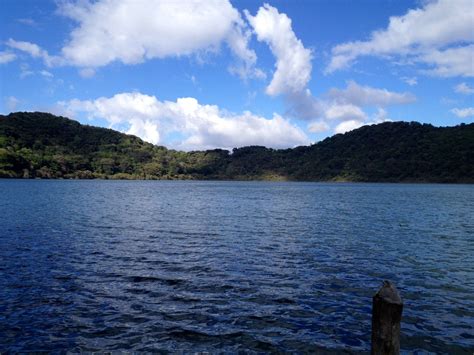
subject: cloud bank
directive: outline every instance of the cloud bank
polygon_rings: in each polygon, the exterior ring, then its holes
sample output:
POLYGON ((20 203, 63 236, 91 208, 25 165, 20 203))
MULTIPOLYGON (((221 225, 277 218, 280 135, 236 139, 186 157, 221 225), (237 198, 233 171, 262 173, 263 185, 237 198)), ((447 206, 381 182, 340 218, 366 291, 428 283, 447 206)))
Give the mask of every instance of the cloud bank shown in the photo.
POLYGON ((261 145, 278 148, 285 148, 308 144, 309 140, 302 130, 277 114, 269 119, 246 112, 239 114, 229 114, 217 106, 200 104, 195 98, 178 98, 175 102, 159 100, 154 96, 134 92, 117 94, 111 97, 103 97, 93 100, 72 100, 58 103, 61 111, 74 117, 79 114, 84 113, 90 118, 100 118, 106 120, 111 128, 117 128, 127 133, 136 135, 149 142, 156 144, 163 142, 164 138, 178 132, 183 137, 171 145, 175 148, 187 150, 241 147, 251 145, 261 145))

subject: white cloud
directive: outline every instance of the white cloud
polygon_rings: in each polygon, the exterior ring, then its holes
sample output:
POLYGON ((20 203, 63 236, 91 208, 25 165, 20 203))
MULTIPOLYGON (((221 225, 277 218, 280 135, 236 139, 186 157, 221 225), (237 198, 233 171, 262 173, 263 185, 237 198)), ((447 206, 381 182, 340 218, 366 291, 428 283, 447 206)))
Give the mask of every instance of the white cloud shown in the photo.
POLYGON ((382 109, 383 108, 378 108, 375 114, 372 116, 370 120, 351 119, 343 121, 336 126, 333 133, 344 133, 361 127, 367 125, 379 124, 380 123, 392 121, 392 120, 388 118, 386 110, 382 109))
MULTIPOLYGON (((320 132, 329 129, 332 122, 336 120, 341 121, 349 121, 366 122, 368 117, 361 107, 370 106, 381 107, 398 104, 407 104, 416 101, 416 97, 409 93, 402 93, 392 92, 385 89, 378 89, 367 86, 362 86, 352 81, 348 82, 346 89, 333 89, 320 99, 313 96, 307 86, 311 76, 312 64, 311 66, 312 55, 311 51, 305 48, 293 31, 291 20, 285 13, 279 13, 277 9, 265 3, 258 11, 255 16, 250 15, 248 11, 244 12, 256 35, 258 40, 267 43, 276 59, 276 69, 271 82, 266 89, 267 94, 274 96, 283 95, 289 107, 288 114, 301 119, 312 120, 307 129, 314 132, 320 132)), ((350 124, 346 123, 343 127, 350 124)))
POLYGON ((5 64, 10 62, 16 59, 16 55, 14 53, 6 51, 0 51, 0 64, 5 64))
POLYGON ((455 108, 451 110, 450 111, 458 117, 461 118, 465 118, 474 116, 474 107, 469 107, 467 108, 455 108))
POLYGON ((325 118, 331 120, 354 120, 361 121, 366 120, 367 116, 363 110, 359 107, 351 104, 345 104, 341 105, 335 104, 331 104, 325 111, 325 118))
POLYGON ((459 93, 465 95, 469 95, 474 93, 474 88, 469 86, 469 85, 464 82, 462 82, 454 87, 454 91, 457 93, 459 93))
MULTIPOLYGON (((420 56, 420 59, 425 62, 434 66, 434 69, 423 70, 423 72, 429 75, 441 77, 453 77, 457 76, 468 77, 474 77, 474 44, 443 50, 433 50, 420 56)), ((472 13, 474 13, 473 9, 472 13)))
POLYGON ((380 106, 385 106, 399 104, 406 104, 416 102, 416 96, 406 92, 402 93, 392 92, 385 89, 372 88, 372 87, 360 85, 353 81, 349 81, 345 89, 331 89, 328 94, 328 97, 337 102, 347 103, 362 106, 367 106, 371 105, 380 106))
POLYGON ((348 127, 356 127, 354 121, 357 121, 359 126, 366 124, 383 122, 388 120, 387 113, 384 107, 394 105, 403 105, 415 102, 416 98, 413 94, 405 92, 400 93, 359 84, 353 81, 349 81, 344 89, 333 88, 319 98, 313 97, 309 90, 287 97, 292 105, 289 114, 293 115, 300 118, 310 120, 308 131, 316 133, 330 130, 334 124, 338 124, 337 133, 348 127), (371 117, 363 110, 366 108, 373 108, 377 109, 377 113, 371 117))
POLYGON ((237 9, 232 6, 228 0, 161 1, 129 0, 112 1, 101 0, 94 2, 82 1, 73 3, 69 2, 60 4, 60 13, 76 21, 79 25, 72 31, 70 40, 61 51, 67 62, 77 66, 91 68, 103 66, 117 60, 126 64, 135 64, 155 58, 160 58, 185 56, 202 52, 216 52, 222 43, 226 43, 241 63, 232 67, 233 71, 243 77, 261 76, 262 72, 254 68, 257 58, 255 52, 247 47, 250 34, 237 9))
POLYGON ((257 40, 267 43, 276 59, 276 68, 271 82, 266 89, 267 94, 274 96, 276 95, 303 92, 311 77, 311 61, 312 55, 310 50, 305 48, 302 43, 296 36, 292 28, 291 20, 285 13, 279 13, 277 9, 265 3, 258 11, 256 15, 252 16, 246 10, 246 16, 253 29, 257 36, 257 40))
POLYGON ((311 122, 308 126, 308 131, 314 133, 318 133, 327 131, 331 128, 330 127, 326 122, 322 121, 313 121, 315 122, 311 122))
POLYGON ((266 93, 272 96, 283 95, 288 107, 287 114, 291 115, 298 118, 308 120, 313 120, 322 114, 321 101, 313 96, 307 87, 308 82, 311 78, 312 64, 311 65, 312 55, 310 50, 304 47, 303 43, 297 37, 292 28, 292 21, 285 13, 279 13, 277 9, 265 3, 258 11, 256 15, 252 16, 248 11, 245 11, 246 17, 253 29, 259 41, 264 42, 268 45, 276 60, 275 69, 271 82, 266 88, 266 93))
POLYGON ((335 128, 334 131, 336 134, 341 133, 345 133, 352 130, 356 129, 364 125, 364 123, 360 121, 356 120, 348 120, 338 124, 335 128))
MULTIPOLYGON (((58 1, 58 13, 70 18, 78 24, 71 33, 69 40, 62 49, 60 56, 54 56, 34 43, 10 39, 5 43, 9 47, 27 53, 33 57, 42 59, 47 66, 73 65, 81 68, 80 75, 84 77, 91 77, 93 69, 117 61, 127 64, 136 64, 156 58, 177 57, 195 54, 198 59, 211 53, 217 53, 224 42, 238 60, 228 67, 230 72, 244 78, 266 78, 265 73, 256 67, 257 55, 249 46, 251 31, 243 20, 238 10, 233 7, 228 0, 203 0, 181 1, 155 0, 151 1, 139 0, 100 0, 92 2, 85 1, 58 1)), ((4 54, 4 61, 11 60, 11 55, 4 54)), ((20 21, 27 24, 28 18, 20 21)))
POLYGON ((418 81, 416 77, 402 77, 401 80, 407 84, 411 86, 414 86, 418 84, 418 81))
POLYGON ((62 64, 63 60, 59 57, 55 56, 50 56, 47 51, 43 49, 39 46, 37 44, 25 41, 17 41, 10 38, 5 44, 11 48, 12 48, 26 53, 30 55, 34 58, 38 58, 42 59, 44 63, 48 66, 50 66, 62 64))
POLYGON ((167 135, 176 132, 185 137, 179 142, 173 143, 175 148, 190 150, 196 149, 229 148, 251 145, 263 145, 271 147, 289 147, 310 143, 308 138, 301 129, 293 125, 287 120, 276 114, 270 119, 255 115, 249 112, 241 114, 230 114, 214 105, 203 105, 193 98, 179 98, 175 102, 167 101, 159 101, 156 97, 139 93, 121 93, 109 98, 102 97, 95 100, 73 100, 59 103, 60 107, 68 114, 73 116, 79 113, 86 113, 89 118, 103 118, 113 127, 119 127, 128 126, 127 133, 134 134, 152 143, 161 143, 166 140, 167 135))
POLYGON ((44 57, 48 55, 46 51, 42 50, 39 46, 33 43, 24 41, 16 41, 10 38, 6 43, 9 47, 23 51, 31 55, 31 56, 36 58, 40 57, 40 58, 44 57))
POLYGON ((160 134, 158 124, 150 120, 145 120, 133 119, 129 121, 130 127, 126 133, 140 137, 147 142, 156 143, 160 142, 160 134))
POLYGON ((368 41, 361 41, 349 42, 338 45, 333 48, 331 61, 326 69, 326 74, 349 67, 359 56, 399 56, 409 58, 413 61, 422 63, 435 67, 426 73, 438 76, 473 76, 473 51, 470 45, 465 45, 474 42, 474 32, 471 27, 474 22, 474 14, 472 0, 440 0, 424 2, 425 6, 421 8, 409 10, 405 15, 390 17, 389 24, 386 29, 373 32, 368 41), (458 46, 453 48, 446 48, 450 46, 458 46))
POLYGON ((396 104, 407 104, 413 102, 414 98, 411 94, 391 92, 385 89, 378 89, 367 86, 361 86, 354 82, 349 82, 346 89, 331 89, 325 96, 326 100, 319 100, 319 104, 321 111, 317 127, 324 127, 321 122, 327 123, 326 131, 335 122, 334 133, 343 133, 355 129, 364 125, 382 123, 390 120, 384 106, 396 104), (376 107, 376 112, 370 116, 361 107, 376 107))
POLYGON ((77 21, 80 25, 71 32, 71 40, 63 49, 64 56, 77 66, 94 67, 105 65, 113 61, 118 60, 126 64, 136 64, 152 58, 164 58, 170 56, 188 55, 198 50, 217 46, 227 34, 231 32, 233 23, 238 20, 238 14, 228 2, 221 2, 209 1, 208 4, 199 2, 152 1, 148 2, 142 1, 126 0, 113 2, 102 0, 94 3, 85 2, 67 3, 62 7, 62 13, 77 21))
POLYGON ((309 144, 309 140, 302 130, 293 125, 287 120, 276 114, 270 120, 253 114, 249 112, 245 112, 241 115, 231 116, 224 116, 220 113, 218 116, 200 117, 200 122, 191 124, 195 127, 193 134, 179 146, 185 149, 207 149, 217 147, 227 148, 254 145, 261 145, 269 147, 282 148, 293 147, 297 145, 309 144))
POLYGON ((250 31, 245 29, 243 21, 239 21, 239 25, 233 27, 233 30, 229 34, 227 40, 228 46, 237 57, 241 59, 237 65, 230 65, 229 70, 232 74, 236 74, 243 79, 252 78, 265 79, 266 75, 263 71, 255 67, 257 60, 256 53, 248 47, 251 35, 250 31))

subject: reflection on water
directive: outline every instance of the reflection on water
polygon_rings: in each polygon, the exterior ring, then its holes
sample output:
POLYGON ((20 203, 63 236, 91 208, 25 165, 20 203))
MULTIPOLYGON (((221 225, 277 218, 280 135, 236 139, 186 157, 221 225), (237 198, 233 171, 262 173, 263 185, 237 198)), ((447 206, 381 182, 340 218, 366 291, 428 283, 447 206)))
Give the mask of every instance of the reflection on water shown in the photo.
POLYGON ((99 350, 292 351, 336 350, 367 351, 370 345, 371 297, 385 278, 395 282, 406 302, 402 324, 402 348, 406 350, 422 349, 431 351, 471 353, 474 346, 474 220, 474 186, 458 185, 322 184, 312 183, 95 181, 34 181, 0 180, 0 351, 56 350, 89 351, 99 350))

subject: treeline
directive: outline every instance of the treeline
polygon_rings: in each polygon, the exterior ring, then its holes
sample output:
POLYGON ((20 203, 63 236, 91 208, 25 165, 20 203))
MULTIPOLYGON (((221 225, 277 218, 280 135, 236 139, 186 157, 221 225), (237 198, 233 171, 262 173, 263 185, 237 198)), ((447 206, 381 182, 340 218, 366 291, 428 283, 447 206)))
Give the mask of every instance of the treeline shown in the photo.
POLYGON ((219 149, 206 151, 184 152, 172 150, 147 143, 138 138, 109 129, 82 125, 75 121, 45 113, 18 112, 5 116, 0 115, 0 178, 82 178, 123 179, 207 179, 230 180, 263 180, 409 182, 474 182, 474 124, 440 128, 414 122, 389 122, 360 128, 345 134, 338 134, 313 145, 281 150, 253 146, 235 149, 231 152, 219 149))

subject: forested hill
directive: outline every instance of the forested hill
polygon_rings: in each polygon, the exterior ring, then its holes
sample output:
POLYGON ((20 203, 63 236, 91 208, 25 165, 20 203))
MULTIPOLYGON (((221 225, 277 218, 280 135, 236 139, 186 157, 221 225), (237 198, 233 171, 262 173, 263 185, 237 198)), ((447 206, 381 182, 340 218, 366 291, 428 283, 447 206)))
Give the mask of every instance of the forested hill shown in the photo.
POLYGON ((440 128, 414 122, 389 122, 360 128, 345 134, 338 134, 313 145, 281 150, 255 146, 235 149, 231 152, 220 150, 181 152, 150 144, 136 137, 120 133, 113 130, 82 125, 75 121, 45 113, 28 113, 18 112, 6 116, 0 115, 0 177, 15 178, 57 178, 172 179, 270 180, 406 182, 474 182, 474 124, 440 128))

